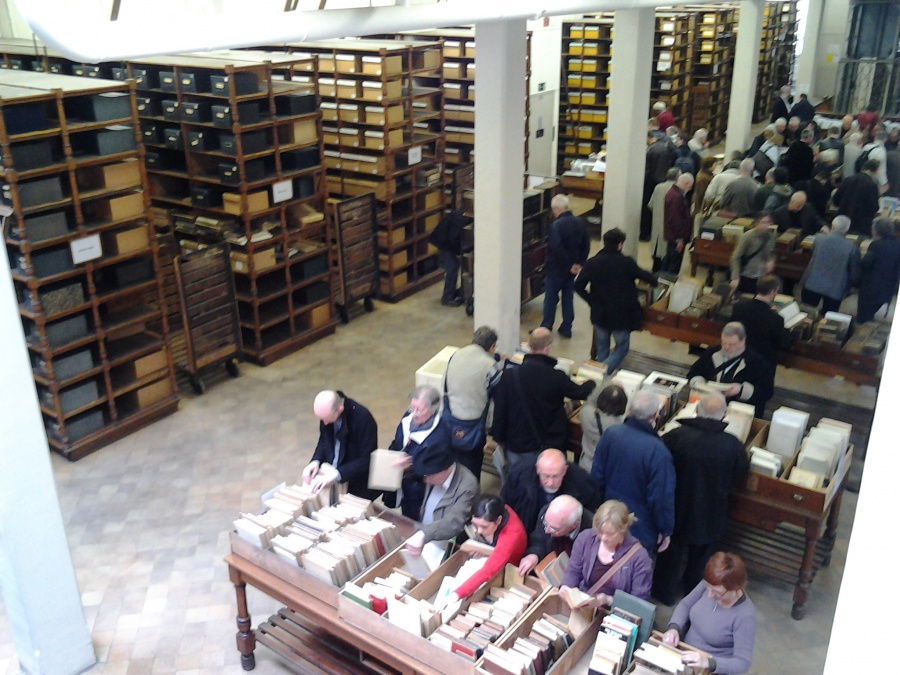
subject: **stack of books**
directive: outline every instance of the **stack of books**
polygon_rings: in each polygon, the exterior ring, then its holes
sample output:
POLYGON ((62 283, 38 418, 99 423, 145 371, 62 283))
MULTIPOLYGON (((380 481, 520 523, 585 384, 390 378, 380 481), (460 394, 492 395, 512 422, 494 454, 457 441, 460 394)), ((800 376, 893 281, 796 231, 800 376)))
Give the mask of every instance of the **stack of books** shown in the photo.
POLYGON ((630 675, 657 675, 661 673, 665 675, 686 674, 693 671, 681 661, 683 652, 655 641, 646 643, 639 648, 634 654, 635 666, 630 675))
POLYGON ((624 663, 629 663, 636 647, 640 624, 640 619, 633 615, 622 610, 616 610, 603 618, 600 628, 600 633, 606 634, 610 637, 621 642, 621 647, 624 663))
POLYGON ((727 423, 726 432, 730 433, 739 439, 742 443, 746 443, 751 431, 753 421, 755 414, 755 406, 737 401, 729 402, 726 410, 726 414, 723 420, 727 423))
POLYGON ((573 639, 560 617, 545 614, 532 625, 529 635, 516 638, 515 643, 504 649, 489 643, 485 648, 482 668, 493 675, 543 675, 571 644, 573 639))
POLYGON ((626 643, 615 636, 605 632, 599 632, 597 637, 589 666, 588 675, 621 675, 625 670, 627 663, 625 659, 626 643))

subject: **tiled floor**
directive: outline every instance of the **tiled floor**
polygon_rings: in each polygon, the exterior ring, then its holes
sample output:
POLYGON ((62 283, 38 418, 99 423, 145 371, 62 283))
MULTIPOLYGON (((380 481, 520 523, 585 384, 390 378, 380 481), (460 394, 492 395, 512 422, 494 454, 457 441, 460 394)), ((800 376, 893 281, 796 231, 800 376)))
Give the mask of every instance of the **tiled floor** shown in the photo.
MULTIPOLYGON (((314 393, 324 388, 338 388, 369 406, 379 424, 380 443, 387 443, 405 407, 416 368, 446 344, 463 345, 471 339, 472 324, 461 309, 441 308, 437 285, 395 306, 378 303, 374 313, 357 317, 330 337, 264 369, 246 365, 239 380, 223 378, 202 397, 186 395, 177 413, 73 464, 53 455, 53 465, 84 608, 98 660, 96 673, 242 673, 235 645, 234 594, 222 559, 228 552, 228 529, 241 510, 258 510, 260 494, 283 480, 296 481, 316 441, 317 425, 311 410, 314 393)), ((750 591, 758 609, 759 627, 754 674, 808 675, 822 671, 857 498, 847 493, 833 563, 814 581, 805 620, 790 620, 791 586, 752 579, 750 591)), ((874 405, 875 391, 813 376, 799 377, 779 371, 779 383, 854 399, 857 405, 874 405)), ((590 332, 586 306, 577 300, 574 339, 554 344, 556 354, 580 360, 587 357, 590 332)), ((636 333, 631 348, 689 362, 685 346, 636 333)), ((0 674, 19 672, 5 610, 0 606, 0 674)), ((254 624, 277 609, 277 604, 251 589, 248 593, 254 624)), ((257 673, 289 672, 269 650, 257 647, 257 673)), ((541 321, 539 301, 523 308, 522 335, 541 321)))

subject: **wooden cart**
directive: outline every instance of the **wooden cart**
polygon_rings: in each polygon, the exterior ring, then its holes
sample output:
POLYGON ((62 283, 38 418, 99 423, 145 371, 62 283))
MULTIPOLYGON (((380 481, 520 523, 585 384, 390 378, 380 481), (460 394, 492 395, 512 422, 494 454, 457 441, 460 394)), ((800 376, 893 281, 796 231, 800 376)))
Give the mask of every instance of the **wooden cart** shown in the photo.
MULTIPOLYGON (((335 304, 343 324, 349 321, 349 306, 362 299, 365 311, 370 312, 374 309, 373 298, 378 291, 379 277, 379 260, 376 241, 376 206, 374 193, 367 193, 360 196, 339 201, 334 204, 335 245, 340 274, 335 276, 339 281, 335 294, 335 304)), ((386 265, 393 265, 393 255, 388 254, 386 265)))
POLYGON ((202 369, 224 364, 229 375, 236 378, 239 374, 239 363, 243 358, 241 337, 233 276, 230 261, 230 251, 227 243, 222 242, 201 250, 178 256, 175 260, 175 269, 184 329, 184 337, 187 363, 178 365, 190 375, 190 383, 197 394, 204 394, 206 386, 200 375, 202 369))

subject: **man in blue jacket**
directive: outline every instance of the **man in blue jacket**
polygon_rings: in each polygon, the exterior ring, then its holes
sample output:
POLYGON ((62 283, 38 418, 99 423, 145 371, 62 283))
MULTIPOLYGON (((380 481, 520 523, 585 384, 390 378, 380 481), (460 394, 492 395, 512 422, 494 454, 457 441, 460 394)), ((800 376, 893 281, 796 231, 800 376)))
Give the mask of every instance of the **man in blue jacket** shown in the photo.
POLYGON ((654 551, 662 552, 667 548, 674 525, 675 471, 671 454, 656 432, 653 425, 660 411, 660 401, 655 393, 639 390, 632 399, 630 416, 621 424, 607 429, 601 438, 595 454, 591 475, 600 487, 603 501, 614 499, 624 502, 637 517, 637 521, 631 528, 631 534, 636 537, 652 556, 654 551))
POLYGON ((588 257, 590 246, 590 241, 585 222, 570 212, 568 196, 559 194, 553 197, 550 205, 555 220, 550 224, 546 257, 546 277, 542 327, 553 330, 560 293, 562 294, 562 320, 558 332, 563 338, 570 338, 572 334, 572 325, 574 321, 574 281, 588 257))

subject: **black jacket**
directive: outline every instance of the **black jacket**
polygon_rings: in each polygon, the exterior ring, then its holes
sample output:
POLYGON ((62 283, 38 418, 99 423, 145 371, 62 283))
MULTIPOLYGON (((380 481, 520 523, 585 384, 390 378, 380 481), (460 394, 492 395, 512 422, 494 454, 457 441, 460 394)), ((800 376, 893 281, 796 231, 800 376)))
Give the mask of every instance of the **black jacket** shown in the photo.
POLYGON ((811 121, 815 115, 815 107, 807 100, 802 98, 791 106, 790 115, 792 117, 798 117, 803 125, 811 121))
POLYGON ((772 219, 780 234, 788 229, 793 228, 799 228, 802 232, 802 237, 817 234, 826 223, 820 217, 814 208, 807 202, 799 212, 793 212, 789 210, 789 205, 786 204, 779 207, 772 212, 772 219))
POLYGON ((731 491, 747 474, 749 463, 747 452, 737 438, 723 430, 728 426, 722 421, 705 418, 681 419, 681 426, 664 435, 661 439, 672 454, 676 475, 675 498, 675 525, 673 536, 690 545, 710 544, 716 542, 727 526, 728 498, 731 491))
MULTIPOLYGON (((770 118, 770 123, 774 123, 777 119, 782 118, 788 121, 789 115, 789 110, 783 99, 777 94, 773 102, 772 112, 770 118)), ((789 97, 789 101, 793 101, 793 97, 789 97)))
POLYGON ((655 275, 640 268, 633 258, 626 256, 619 251, 611 251, 604 248, 586 262, 575 282, 575 290, 591 307, 591 323, 607 330, 639 330, 642 324, 643 314, 638 301, 638 294, 634 283, 637 278, 657 286, 657 279, 655 275))
POLYGON ((646 166, 645 173, 647 182, 654 186, 665 181, 667 172, 674 164, 676 157, 675 152, 667 139, 664 137, 648 146, 646 153, 646 166))
POLYGON ((789 178, 789 182, 793 185, 801 181, 805 181, 811 179, 813 175, 814 165, 814 153, 812 148, 809 144, 799 140, 795 140, 790 145, 781 159, 780 165, 788 170, 789 178))
MULTIPOLYGON (((757 407, 759 414, 774 392, 774 371, 766 360, 750 347, 746 348, 737 365, 728 368, 719 378, 712 358, 715 353, 720 351, 722 347, 716 346, 707 349, 689 369, 687 377, 690 380, 698 376, 702 377, 707 381, 717 381, 721 383, 750 383, 753 387, 753 394, 745 402, 757 407)), ((741 400, 740 396, 727 398, 730 400, 741 400)))
POLYGON ((859 307, 857 318, 862 321, 870 320, 872 315, 884 304, 890 301, 897 289, 900 282, 900 241, 895 236, 871 241, 866 254, 861 263, 861 272, 859 296, 859 307))
POLYGON ((584 508, 579 526, 572 533, 564 538, 547 534, 543 524, 543 518, 549 506, 549 503, 540 509, 533 530, 529 533, 528 546, 524 555, 536 555, 540 560, 552 552, 559 554, 562 550, 570 554, 574 540, 580 532, 592 528, 593 511, 584 508))
POLYGON ((549 229, 546 261, 548 272, 555 273, 561 275, 570 273, 571 267, 575 264, 583 264, 587 258, 590 248, 590 240, 586 225, 582 219, 577 217, 567 210, 551 223, 549 229))
POLYGON ((869 175, 865 173, 857 173, 843 180, 833 198, 833 202, 838 208, 839 214, 848 216, 851 220, 850 231, 860 234, 870 235, 872 222, 879 209, 879 189, 875 180, 869 175))
MULTIPOLYGON (((377 424, 368 409, 351 399, 344 397, 344 410, 341 416, 342 424, 338 436, 341 443, 341 458, 336 467, 341 475, 342 482, 348 482, 348 491, 352 494, 368 499, 375 499, 380 493, 368 489, 370 454, 378 447, 377 434, 377 424)), ((320 433, 319 440, 312 459, 321 463, 330 463, 334 466, 335 436, 335 424, 326 425, 320 421, 320 433)))
POLYGON ((546 504, 556 496, 569 495, 578 500, 591 515, 601 505, 601 493, 599 487, 589 473, 576 464, 568 463, 568 468, 559 490, 553 495, 547 495, 541 486, 534 463, 520 463, 512 469, 501 491, 501 496, 519 517, 527 532, 532 532, 537 524, 539 514, 546 504))
POLYGON ((791 342, 791 333, 784 328, 784 319, 764 301, 755 298, 750 300, 738 302, 734 306, 731 320, 742 323, 746 331, 748 345, 771 364, 773 370, 777 365, 778 351, 789 349, 791 342))
POLYGON ((462 252, 462 233, 465 227, 470 223, 472 219, 464 215, 463 210, 457 210, 449 213, 442 218, 429 237, 429 242, 438 248, 449 252, 459 256, 462 252))
POLYGON ((542 354, 526 354, 522 366, 506 368, 495 390, 495 406, 492 431, 493 438, 511 452, 522 453, 534 452, 549 448, 564 448, 567 437, 567 421, 563 399, 585 400, 597 384, 591 380, 579 386, 562 371, 555 369, 556 359, 542 354))

